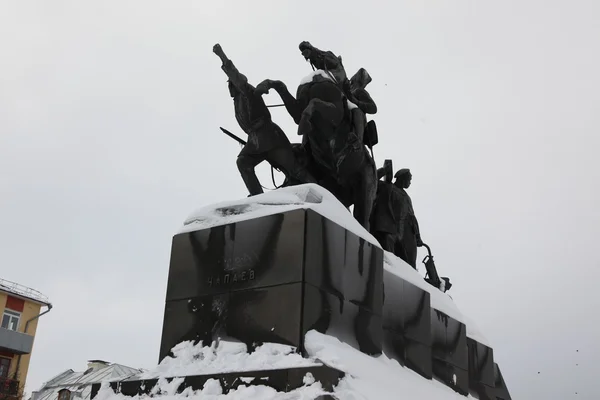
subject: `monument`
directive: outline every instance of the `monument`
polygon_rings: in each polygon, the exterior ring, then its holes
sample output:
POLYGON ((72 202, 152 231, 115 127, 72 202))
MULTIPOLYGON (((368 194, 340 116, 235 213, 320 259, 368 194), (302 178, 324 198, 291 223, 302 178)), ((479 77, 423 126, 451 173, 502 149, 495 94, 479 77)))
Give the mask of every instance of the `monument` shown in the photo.
MULTIPOLYGON (((456 307, 446 292, 451 286, 448 278, 439 278, 428 246, 422 242, 412 203, 405 189, 410 186, 412 175, 407 168, 393 173, 391 159, 378 170, 369 151, 378 141, 374 123, 366 118, 378 110, 365 88, 372 79, 362 67, 349 81, 340 57, 302 41, 298 49, 315 70, 301 82, 294 98, 282 81, 266 79, 253 88, 217 44, 213 49, 227 74, 236 117, 249 142, 238 158, 238 166, 250 196, 204 208, 190 215, 172 241, 159 361, 170 360, 185 342, 217 347, 220 341, 228 340, 241 343, 251 352, 267 342, 291 346, 305 357, 311 356, 305 340, 310 331, 334 337, 370 357, 384 354, 421 375, 424 380, 438 380, 458 393, 484 400, 507 400, 511 398, 490 346, 456 307), (274 123, 261 96, 273 89, 280 95, 302 138, 302 143, 291 144, 282 130, 274 123), (286 187, 263 194, 253 169, 257 163, 266 160, 286 173, 286 187), (424 260, 428 276, 422 277, 417 270, 416 259, 419 246, 427 247, 429 254, 424 260), (354 205, 353 216, 347 208, 354 205)), ((256 381, 285 392, 301 386, 309 374, 331 393, 345 374, 339 367, 318 362, 309 366, 168 377, 179 391, 202 388, 211 379, 217 379, 225 392, 256 381)), ((110 384, 114 391, 131 396, 152 392, 159 379, 135 377, 110 384)), ((92 399, 100 388, 94 388, 92 399)))

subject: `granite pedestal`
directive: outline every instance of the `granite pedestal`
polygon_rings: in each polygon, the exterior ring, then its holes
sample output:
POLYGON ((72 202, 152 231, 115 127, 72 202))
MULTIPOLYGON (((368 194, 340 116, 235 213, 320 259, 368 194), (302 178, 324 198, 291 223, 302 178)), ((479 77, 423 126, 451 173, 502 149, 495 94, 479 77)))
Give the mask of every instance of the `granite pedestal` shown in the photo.
MULTIPOLYGON (((178 234, 173 237, 159 361, 168 356, 174 346, 184 341, 209 345, 216 339, 233 339, 245 343, 251 351, 261 343, 272 342, 294 346, 305 354, 304 335, 312 329, 335 337, 367 354, 376 355, 383 352, 427 379, 437 379, 464 396, 469 394, 478 399, 509 400, 510 396, 490 348, 468 337, 465 324, 431 306, 432 287, 409 282, 404 273, 397 274, 384 269, 383 250, 311 209, 297 209, 178 234)), ((244 372, 186 377, 181 390, 189 386, 198 389, 210 378, 219 378, 225 391, 235 387, 241 376, 273 376, 274 388, 284 391, 297 386, 304 369, 294 368, 280 371, 244 372)), ((134 380, 113 383, 113 390, 133 396, 154 385, 154 380, 134 380)), ((332 388, 344 373, 323 365, 313 372, 322 377, 323 383, 332 388)), ((225 215, 243 212, 239 207, 219 210, 225 215)))
POLYGON ((338 337, 365 353, 376 354, 381 352, 383 292, 383 253, 381 249, 311 210, 301 209, 176 235, 173 239, 159 361, 169 354, 172 347, 181 342, 190 340, 209 344, 218 337, 225 338, 229 337, 244 342, 251 348, 263 342, 273 342, 291 345, 303 350, 303 339, 306 332, 313 329, 338 337))

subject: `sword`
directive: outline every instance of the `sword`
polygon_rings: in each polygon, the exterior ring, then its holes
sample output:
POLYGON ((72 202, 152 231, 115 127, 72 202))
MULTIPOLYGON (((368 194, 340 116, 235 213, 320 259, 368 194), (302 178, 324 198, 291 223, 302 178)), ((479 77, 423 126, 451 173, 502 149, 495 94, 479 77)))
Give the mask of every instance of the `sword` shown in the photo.
POLYGON ((246 142, 234 134, 222 127, 220 127, 221 131, 230 137, 235 140, 242 145, 246 146, 246 142))

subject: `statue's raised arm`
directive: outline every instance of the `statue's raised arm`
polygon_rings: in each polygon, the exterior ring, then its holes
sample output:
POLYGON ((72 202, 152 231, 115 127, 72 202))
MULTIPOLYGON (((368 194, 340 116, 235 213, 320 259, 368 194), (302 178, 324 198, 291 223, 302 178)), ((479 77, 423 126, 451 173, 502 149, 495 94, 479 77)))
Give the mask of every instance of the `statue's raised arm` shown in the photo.
POLYGON ((230 84, 234 86, 238 91, 243 93, 247 96, 251 96, 254 91, 254 87, 248 83, 248 80, 246 76, 239 72, 231 60, 227 58, 220 44, 215 44, 213 47, 213 52, 220 58, 223 63, 221 67, 228 77, 230 84))

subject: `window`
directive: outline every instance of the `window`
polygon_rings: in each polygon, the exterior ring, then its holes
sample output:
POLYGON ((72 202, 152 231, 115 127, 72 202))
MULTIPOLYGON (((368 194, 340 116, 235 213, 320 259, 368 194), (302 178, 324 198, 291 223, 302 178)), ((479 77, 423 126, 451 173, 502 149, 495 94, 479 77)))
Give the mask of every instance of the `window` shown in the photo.
POLYGON ((64 389, 60 391, 59 392, 58 400, 69 400, 70 398, 70 394, 71 394, 69 390, 68 389, 64 389))
POLYGON ((10 368, 11 359, 5 358, 1 358, 0 356, 0 377, 8 378, 9 367, 10 368))
POLYGON ((7 329, 16 331, 18 330, 19 322, 21 315, 20 313, 15 311, 9 310, 5 310, 2 318, 1 327, 7 329))

